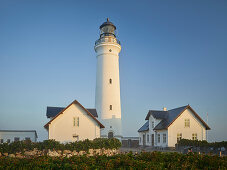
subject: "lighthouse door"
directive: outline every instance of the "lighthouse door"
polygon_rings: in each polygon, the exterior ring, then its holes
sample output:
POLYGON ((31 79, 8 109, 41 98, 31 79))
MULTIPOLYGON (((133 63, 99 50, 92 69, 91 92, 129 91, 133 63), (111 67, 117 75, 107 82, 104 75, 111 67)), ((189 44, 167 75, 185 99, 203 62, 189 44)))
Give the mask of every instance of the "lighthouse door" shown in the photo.
POLYGON ((108 134, 108 138, 113 138, 113 132, 109 132, 108 134))

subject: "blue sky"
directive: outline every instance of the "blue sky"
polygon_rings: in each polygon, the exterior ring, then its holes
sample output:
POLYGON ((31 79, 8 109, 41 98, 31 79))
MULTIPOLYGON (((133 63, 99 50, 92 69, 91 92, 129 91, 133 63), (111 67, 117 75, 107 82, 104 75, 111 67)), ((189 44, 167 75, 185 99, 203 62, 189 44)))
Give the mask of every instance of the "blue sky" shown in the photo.
POLYGON ((118 38, 121 42, 122 48, 120 55, 120 70, 123 132, 123 136, 137 136, 137 130, 145 123, 145 117, 149 109, 161 109, 165 107, 169 109, 189 104, 205 121, 207 111, 209 116, 209 125, 212 129, 209 133, 209 141, 215 141, 227 140, 226 126, 227 114, 227 66, 227 1, 221 0, 215 1, 211 0, 171 1, 99 1, 80 1, 68 0, 64 1, 52 0, 0 0, 0 124, 0 129, 36 129, 40 140, 47 139, 47 133, 42 126, 49 120, 45 117, 46 106, 66 106, 76 98, 85 107, 94 107, 95 101, 96 61, 94 49, 94 42, 98 39, 99 27, 108 17, 117 27, 118 38))

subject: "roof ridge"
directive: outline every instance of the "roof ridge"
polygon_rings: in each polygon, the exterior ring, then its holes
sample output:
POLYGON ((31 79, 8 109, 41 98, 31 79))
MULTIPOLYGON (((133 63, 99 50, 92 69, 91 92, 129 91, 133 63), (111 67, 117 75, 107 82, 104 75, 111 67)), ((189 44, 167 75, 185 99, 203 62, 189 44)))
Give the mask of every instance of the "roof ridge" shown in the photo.
POLYGON ((188 107, 190 105, 187 105, 183 106, 175 108, 168 110, 169 111, 182 108, 188 107))
POLYGON ((158 111, 165 112, 167 111, 161 110, 148 110, 151 111, 158 111))

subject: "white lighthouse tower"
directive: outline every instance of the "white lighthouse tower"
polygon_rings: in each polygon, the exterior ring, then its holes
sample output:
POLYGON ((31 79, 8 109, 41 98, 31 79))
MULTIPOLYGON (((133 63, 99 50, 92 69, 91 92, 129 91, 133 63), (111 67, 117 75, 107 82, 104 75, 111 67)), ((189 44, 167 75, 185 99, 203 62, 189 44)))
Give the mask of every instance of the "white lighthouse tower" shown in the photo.
POLYGON ((97 61, 96 84, 96 93, 95 106, 99 116, 99 118, 105 127, 101 132, 101 137, 108 138, 113 138, 111 137, 117 138, 121 140, 122 135, 121 126, 121 113, 120 90, 119 67, 119 52, 121 51, 121 47, 120 43, 116 38, 115 31, 116 27, 107 17, 107 21, 103 23, 100 27, 100 37, 95 43, 95 51, 97 54, 97 61))

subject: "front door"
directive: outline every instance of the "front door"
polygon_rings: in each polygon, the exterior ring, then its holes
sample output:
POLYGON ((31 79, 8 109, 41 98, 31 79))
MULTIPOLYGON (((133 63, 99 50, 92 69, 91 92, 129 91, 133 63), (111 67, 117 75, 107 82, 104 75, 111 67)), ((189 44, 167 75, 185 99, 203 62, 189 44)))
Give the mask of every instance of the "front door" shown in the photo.
POLYGON ((111 138, 113 138, 113 132, 109 132, 108 135, 109 140, 111 138))
POLYGON ((154 146, 154 134, 152 134, 151 138, 152 146, 154 146))

